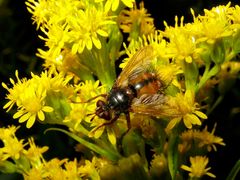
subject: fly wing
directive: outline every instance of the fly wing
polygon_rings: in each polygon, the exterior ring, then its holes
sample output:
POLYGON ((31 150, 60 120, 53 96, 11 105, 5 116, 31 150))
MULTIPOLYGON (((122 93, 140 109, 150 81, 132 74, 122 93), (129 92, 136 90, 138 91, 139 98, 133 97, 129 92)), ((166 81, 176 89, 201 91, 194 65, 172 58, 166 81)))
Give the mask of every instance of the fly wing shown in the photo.
POLYGON ((132 78, 145 71, 146 71, 148 65, 149 66, 154 57, 154 51, 153 47, 149 45, 150 46, 146 46, 139 50, 128 62, 126 66, 125 66, 120 74, 117 79, 115 85, 118 86, 126 86, 128 82, 128 80, 132 78))
POLYGON ((144 94, 138 98, 135 98, 131 106, 131 111, 138 114, 142 114, 147 115, 159 117, 177 117, 180 115, 178 110, 173 107, 172 107, 168 104, 167 103, 167 97, 163 94, 144 94))

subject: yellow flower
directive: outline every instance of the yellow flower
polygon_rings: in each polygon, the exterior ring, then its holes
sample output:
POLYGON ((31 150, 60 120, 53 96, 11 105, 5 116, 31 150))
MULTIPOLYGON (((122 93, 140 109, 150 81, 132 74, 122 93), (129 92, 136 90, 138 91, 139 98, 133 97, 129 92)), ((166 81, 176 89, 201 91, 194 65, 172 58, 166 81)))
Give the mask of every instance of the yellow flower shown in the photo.
POLYGON ((180 66, 177 65, 173 63, 170 63, 166 64, 162 64, 156 65, 156 67, 155 68, 158 74, 158 76, 165 85, 174 84, 175 86, 180 88, 180 84, 179 86, 177 79, 177 75, 182 74, 183 72, 180 66))
MULTIPOLYGON (((105 6, 105 11, 109 11, 111 7, 112 12, 113 11, 116 11, 119 6, 119 2, 120 0, 111 0, 107 0, 105 6)), ((135 0, 121 0, 123 3, 124 5, 130 8, 132 8, 135 2, 135 0)), ((98 1, 100 0, 96 0, 94 1, 98 1)))
POLYGON ((44 65, 43 63, 44 68, 48 69, 49 72, 62 72, 65 74, 73 75, 77 75, 78 77, 80 68, 81 70, 86 69, 90 71, 86 66, 82 65, 79 57, 71 52, 71 49, 64 48, 63 50, 62 48, 60 55, 59 54, 56 58, 56 55, 51 54, 50 50, 48 51, 44 51, 40 49, 38 49, 38 51, 37 56, 38 56, 45 60, 44 65))
POLYGON ((59 25, 50 25, 52 26, 45 25, 47 26, 43 28, 43 27, 40 28, 46 37, 40 36, 39 36, 44 42, 45 40, 45 47, 46 45, 49 49, 45 51, 40 49, 38 49, 39 53, 38 56, 45 59, 56 59, 61 53, 61 52, 65 45, 65 43, 69 41, 69 39, 68 35, 69 29, 59 25))
POLYGON ((199 118, 199 117, 203 119, 207 119, 207 117, 205 114, 198 110, 199 108, 197 107, 198 105, 199 104, 194 101, 194 94, 192 91, 188 90, 187 90, 184 95, 182 93, 178 93, 175 97, 170 98, 168 102, 167 102, 169 107, 168 111, 166 108, 166 114, 171 117, 172 115, 172 118, 168 124, 166 128, 166 131, 169 132, 172 128, 176 126, 176 124, 183 120, 184 125, 189 129, 193 128, 192 127, 192 125, 200 125, 202 124, 199 118))
POLYGON ((76 180, 79 179, 80 173, 78 166, 78 163, 76 157, 73 161, 69 161, 65 162, 64 166, 65 168, 65 172, 64 170, 65 175, 64 175, 66 179, 72 180, 76 180))
POLYGON ((194 19, 194 25, 196 22, 196 24, 200 29, 199 35, 200 35, 197 41, 200 42, 206 41, 208 43, 213 44, 217 39, 229 36, 231 36, 233 33, 232 29, 230 27, 231 25, 230 20, 228 15, 229 11, 230 7, 229 9, 231 3, 229 3, 225 6, 219 6, 215 7, 210 10, 205 9, 204 13, 205 12, 204 16, 197 16, 199 17, 194 19))
POLYGON ((11 126, 6 127, 8 128, 0 128, 0 140, 1 138, 4 142, 4 140, 9 138, 10 137, 14 138, 15 136, 15 132, 20 128, 13 125, 11 126))
MULTIPOLYGON (((75 92, 78 93, 79 99, 80 97, 80 102, 85 102, 92 98, 102 94, 106 94, 107 92, 106 86, 102 85, 100 85, 100 81, 98 79, 96 82, 90 81, 86 80, 88 81, 82 82, 78 85, 75 86, 75 92)), ((92 102, 96 103, 97 99, 93 99, 95 100, 90 102, 92 102)))
POLYGON ((144 7, 144 5, 142 1, 140 4, 140 9, 137 9, 136 4, 133 9, 127 10, 123 10, 119 16, 118 20, 120 24, 120 28, 123 29, 123 32, 127 33, 132 33, 134 37, 131 37, 131 34, 130 35, 130 36, 128 39, 129 41, 133 39, 137 40, 136 39, 140 36, 141 38, 143 35, 147 35, 153 33, 155 28, 154 25, 153 20, 147 12, 147 11, 144 7))
POLYGON ((169 27, 165 21, 166 30, 162 33, 168 38, 169 38, 168 49, 169 56, 170 54, 177 62, 175 63, 178 63, 182 61, 186 61, 187 63, 191 63, 193 59, 197 59, 199 55, 199 54, 202 50, 201 48, 197 48, 197 45, 196 40, 194 36, 190 30, 189 32, 183 24, 183 16, 181 19, 180 26, 178 26, 178 18, 176 15, 175 20, 175 27, 169 27))
POLYGON ((49 106, 45 106, 45 102, 44 100, 46 96, 46 90, 44 90, 41 86, 36 89, 35 85, 33 84, 32 84, 27 88, 25 90, 23 95, 22 93, 20 98, 21 100, 21 105, 19 105, 19 107, 17 111, 13 116, 14 120, 15 119, 19 118, 19 122, 22 123, 26 121, 27 121, 26 127, 29 128, 31 128, 37 118, 41 121, 45 121, 45 117, 44 113, 47 112, 52 112, 53 110, 53 108, 49 106))
POLYGON ((222 138, 214 135, 215 130, 216 128, 216 124, 211 132, 208 132, 206 126, 202 131, 194 129, 188 130, 183 132, 180 136, 181 141, 182 141, 179 147, 180 152, 186 151, 190 149, 193 144, 200 148, 206 147, 208 151, 211 151, 212 149, 215 151, 217 151, 216 144, 218 144, 224 146, 225 146, 225 143, 224 143, 222 138))
POLYGON ((68 34, 70 39, 69 41, 72 45, 72 50, 73 54, 77 53, 82 53, 86 46, 87 50, 91 50, 93 46, 94 45, 97 49, 101 49, 102 45, 101 44, 100 37, 107 37, 108 35, 108 31, 111 29, 108 29, 110 24, 115 24, 115 22, 111 20, 113 18, 109 16, 108 16, 106 12, 102 11, 104 10, 100 8, 91 7, 89 7, 85 10, 78 10, 76 16, 72 17, 70 20, 69 24, 71 25, 69 29, 70 29, 69 34, 68 34))
POLYGON ((96 163, 95 160, 96 162, 96 157, 93 157, 92 162, 88 160, 85 160, 85 164, 84 165, 79 167, 80 176, 84 179, 89 179, 100 180, 100 177, 98 172, 96 168, 95 167, 96 163))
MULTIPOLYGON (((86 103, 79 103, 81 104, 76 103, 72 103, 70 104, 71 106, 71 110, 69 114, 70 115, 67 115, 63 121, 64 123, 68 124, 68 128, 69 127, 73 126, 73 129, 76 130, 77 130, 79 125, 86 116, 88 113, 88 104, 86 103), (72 124, 74 125, 71 125, 72 124)), ((92 109, 94 109, 93 107, 92 109)))
POLYGON ((107 135, 108 139, 109 140, 111 144, 116 145, 117 140, 116 139, 116 132, 119 132, 118 127, 116 124, 116 122, 114 123, 102 126, 104 123, 109 122, 105 120, 100 118, 97 116, 95 116, 91 123, 90 127, 95 127, 90 131, 89 136, 89 137, 93 137, 97 139, 101 137, 105 130, 106 130, 107 135))
POLYGON ((34 168, 36 167, 32 168, 28 171, 23 173, 24 180, 42 180, 43 178, 47 178, 43 176, 42 167, 38 167, 34 168))
MULTIPOLYGON (((100 118, 95 114, 96 108, 96 102, 103 97, 94 98, 98 96, 106 94, 106 88, 105 86, 101 86, 99 85, 99 81, 94 82, 90 81, 86 81, 85 83, 81 83, 75 87, 75 90, 78 94, 78 98, 77 96, 76 102, 80 102, 80 104, 72 104, 72 109, 69 115, 65 118, 64 122, 67 123, 73 123, 74 125, 74 129, 77 130, 79 126, 83 119, 87 122, 90 123, 90 127, 94 127, 93 128, 88 135, 95 138, 100 138, 104 132, 104 130, 106 130, 108 137, 109 141, 113 144, 115 145, 116 143, 116 134, 115 136, 116 126, 114 122, 112 125, 103 126, 101 125, 107 121, 105 120, 100 118)), ((87 134, 87 131, 82 132, 87 134)))
POLYGON ((33 13, 32 20, 34 21, 32 22, 37 24, 37 29, 39 29, 40 25, 43 25, 47 20, 47 16, 49 12, 47 11, 43 11, 43 9, 48 9, 48 4, 47 2, 49 1, 46 1, 42 0, 44 1, 39 0, 38 2, 34 0, 29 0, 24 3, 27 5, 27 9, 32 15, 33 13))
MULTIPOLYGON (((73 129, 78 130, 80 123, 81 125, 82 120, 84 120, 87 122, 92 124, 92 117, 94 116, 96 108, 96 103, 100 97, 95 99, 98 95, 105 94, 106 94, 106 90, 105 86, 100 86, 100 81, 92 82, 94 81, 85 81, 75 86, 75 92, 78 96, 74 99, 73 98, 73 103, 71 103, 71 110, 69 115, 65 117, 64 123, 73 123, 73 129)), ((85 133, 87 132, 82 132, 85 133)))
POLYGON ((153 158, 151 162, 150 173, 154 175, 157 175, 157 177, 162 177, 160 176, 164 174, 162 173, 166 173, 168 170, 167 159, 164 154, 160 154, 160 155, 155 154, 154 153, 153 158))
POLYGON ((30 0, 26 2, 28 9, 33 15, 33 20, 37 23, 37 27, 41 26, 40 29, 45 35, 45 37, 41 36, 39 37, 44 40, 46 45, 49 49, 45 51, 40 49, 40 56, 46 59, 57 59, 61 53, 62 48, 68 48, 72 49, 73 54, 82 53, 85 47, 90 51, 94 45, 97 49, 101 49, 102 44, 100 39, 107 37, 112 28, 108 25, 116 24, 113 20, 112 22, 113 17, 108 15, 108 11, 105 11, 102 3, 95 2, 81 1, 76 0, 70 1, 59 0, 57 3, 54 1, 46 1, 42 0, 37 2, 34 0, 30 0))
POLYGON ((28 141, 29 146, 28 150, 27 150, 24 152, 25 156, 29 159, 32 166, 36 168, 37 168, 42 165, 43 161, 44 163, 44 159, 42 155, 42 154, 48 150, 48 147, 47 146, 41 147, 37 147, 35 143, 33 138, 29 138, 28 141))
POLYGON ((194 134, 194 138, 199 140, 200 142, 198 144, 199 147, 207 146, 207 150, 210 151, 213 149, 215 151, 217 151, 216 145, 214 144, 218 144, 224 146, 225 146, 225 143, 224 143, 222 138, 214 135, 214 134, 216 127, 216 123, 214 127, 215 128, 213 128, 211 133, 207 131, 207 127, 206 126, 202 132, 196 131, 194 134))
POLYGON ((1 154, 1 159, 2 161, 8 159, 8 158, 19 159, 24 150, 24 146, 27 145, 22 142, 25 140, 18 140, 16 136, 15 137, 15 133, 18 128, 15 127, 15 126, 11 126, 7 128, 0 128, 0 138, 2 141, 4 146, 0 148, 1 154))
POLYGON ((61 167, 63 166, 66 161, 67 163, 67 159, 60 160, 56 158, 54 158, 49 161, 44 163, 43 176, 44 177, 47 179, 57 180, 60 179, 65 179, 65 173, 63 168, 61 167))
POLYGON ((240 6, 238 5, 236 5, 234 9, 233 7, 229 9, 230 14, 230 18, 233 22, 233 23, 238 25, 238 29, 240 26, 239 27, 240 21, 240 6))
POLYGON ((209 161, 207 157, 203 156, 196 156, 194 157, 190 157, 190 161, 191 165, 190 167, 185 165, 182 165, 181 168, 186 171, 190 172, 189 175, 190 177, 195 178, 199 178, 205 175, 207 175, 213 178, 217 177, 213 174, 209 172, 207 172, 211 169, 210 167, 206 168, 207 165, 209 161))
POLYGON ((62 92, 67 96, 72 94, 73 92, 73 88, 68 86, 69 81, 72 79, 72 76, 70 75, 65 76, 63 73, 57 73, 51 74, 53 73, 45 71, 41 73, 40 76, 31 73, 32 78, 31 81, 32 84, 38 84, 42 86, 42 88, 48 92, 62 92))
POLYGON ((161 63, 169 64, 169 57, 167 47, 167 42, 164 40, 162 35, 161 32, 156 30, 152 33, 147 35, 143 35, 142 37, 138 37, 138 39, 136 40, 132 40, 129 46, 127 47, 128 46, 124 43, 123 45, 125 49, 125 52, 128 57, 124 58, 122 63, 118 66, 121 68, 124 68, 128 62, 137 52, 140 49, 150 45, 150 46, 154 47, 152 48, 155 50, 148 54, 149 56, 150 59, 151 57, 153 64, 152 62, 153 67, 156 60, 157 59, 161 59, 159 60, 163 62, 161 63))
POLYGON ((51 97, 60 96, 68 97, 74 93, 73 88, 67 84, 72 78, 72 76, 65 76, 62 74, 57 74, 53 75, 45 71, 39 76, 32 74, 32 79, 26 80, 24 79, 20 81, 17 75, 18 82, 16 84, 11 78, 10 80, 14 87, 8 88, 5 83, 3 85, 8 91, 9 93, 6 98, 10 101, 3 107, 6 108, 11 109, 15 102, 18 107, 17 111, 13 117, 15 119, 20 118, 19 121, 21 123, 27 121, 27 128, 31 127, 37 119, 41 121, 45 121, 45 113, 53 112, 54 108, 46 104, 50 102, 46 100, 51 97))
POLYGON ((17 79, 17 82, 13 82, 15 81, 11 78, 10 77, 10 81, 13 86, 12 88, 8 88, 8 86, 4 83, 2 83, 2 85, 9 93, 6 98, 7 99, 10 101, 6 103, 3 108, 8 110, 7 111, 7 112, 12 108, 15 103, 17 106, 21 104, 20 98, 21 94, 23 94, 25 90, 29 85, 29 83, 26 78, 23 78, 21 81, 18 76, 18 72, 16 69, 15 75, 17 79))

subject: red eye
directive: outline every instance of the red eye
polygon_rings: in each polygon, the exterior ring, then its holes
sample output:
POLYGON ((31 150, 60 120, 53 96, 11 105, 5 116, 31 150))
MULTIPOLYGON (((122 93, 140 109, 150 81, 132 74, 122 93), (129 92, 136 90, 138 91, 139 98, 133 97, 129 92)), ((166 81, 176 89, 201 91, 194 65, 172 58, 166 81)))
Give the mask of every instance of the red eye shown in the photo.
POLYGON ((104 101, 100 100, 98 100, 96 104, 97 107, 102 107, 106 105, 106 103, 104 101))

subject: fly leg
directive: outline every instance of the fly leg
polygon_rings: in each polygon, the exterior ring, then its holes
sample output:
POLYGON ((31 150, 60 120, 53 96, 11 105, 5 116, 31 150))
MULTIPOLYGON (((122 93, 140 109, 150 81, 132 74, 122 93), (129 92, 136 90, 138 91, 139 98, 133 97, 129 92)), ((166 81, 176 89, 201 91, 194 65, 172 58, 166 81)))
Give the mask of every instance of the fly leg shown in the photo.
POLYGON ((107 94, 102 94, 95 96, 91 98, 86 101, 80 102, 73 102, 76 103, 83 104, 84 103, 88 103, 98 98, 99 97, 101 97, 106 98, 107 96, 107 94))
POLYGON ((121 135, 117 145, 119 149, 119 152, 123 155, 124 154, 123 145, 122 147, 123 139, 127 133, 128 133, 131 128, 130 116, 129 112, 126 112, 125 115, 127 123, 127 130, 121 135))
POLYGON ((93 132, 95 132, 99 129, 104 126, 111 125, 112 124, 119 118, 120 114, 115 114, 114 118, 111 120, 102 124, 96 128, 93 132))
POLYGON ((127 127, 128 129, 122 134, 121 139, 128 133, 131 128, 130 115, 128 111, 127 113, 125 113, 127 123, 127 127))

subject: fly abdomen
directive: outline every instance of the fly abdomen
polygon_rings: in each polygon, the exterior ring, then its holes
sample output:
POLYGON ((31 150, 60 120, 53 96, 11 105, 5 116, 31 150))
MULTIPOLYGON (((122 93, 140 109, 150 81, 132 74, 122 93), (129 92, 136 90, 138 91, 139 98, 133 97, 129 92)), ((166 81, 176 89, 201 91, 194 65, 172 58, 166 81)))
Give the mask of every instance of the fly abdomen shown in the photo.
POLYGON ((159 90, 161 87, 161 83, 159 79, 157 78, 156 74, 152 73, 143 73, 143 74, 138 76, 138 77, 131 81, 131 88, 134 89, 135 93, 136 93, 136 97, 137 97, 143 94, 156 94, 159 90))

